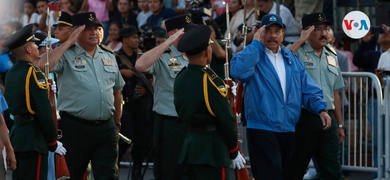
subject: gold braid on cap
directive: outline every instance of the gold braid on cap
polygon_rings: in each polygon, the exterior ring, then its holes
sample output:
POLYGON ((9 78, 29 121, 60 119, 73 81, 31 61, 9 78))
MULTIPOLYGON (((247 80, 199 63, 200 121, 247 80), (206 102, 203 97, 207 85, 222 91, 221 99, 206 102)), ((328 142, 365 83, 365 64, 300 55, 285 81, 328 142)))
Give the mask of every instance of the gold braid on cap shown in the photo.
MULTIPOLYGON (((28 110, 31 114, 35 114, 35 110, 34 112, 31 107, 30 97, 30 93, 29 89, 30 85, 30 81, 31 75, 34 69, 34 73, 33 75, 35 82, 38 86, 41 89, 48 90, 48 97, 49 95, 49 86, 48 81, 46 77, 47 76, 43 76, 45 77, 45 84, 40 83, 37 77, 36 72, 36 68, 31 65, 29 68, 26 78, 25 90, 26 102, 27 108, 28 110)), ((43 72, 39 71, 37 71, 41 73, 43 72)))

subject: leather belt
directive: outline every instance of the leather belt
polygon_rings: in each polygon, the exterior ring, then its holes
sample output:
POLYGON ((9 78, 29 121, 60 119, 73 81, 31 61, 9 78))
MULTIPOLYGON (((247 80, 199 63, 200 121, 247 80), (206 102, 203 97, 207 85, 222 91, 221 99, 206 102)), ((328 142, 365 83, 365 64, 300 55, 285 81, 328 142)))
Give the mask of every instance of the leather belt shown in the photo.
POLYGON ((190 127, 189 126, 188 131, 193 132, 207 132, 216 131, 216 127, 212 124, 209 125, 201 127, 190 127))
POLYGON ((99 125, 109 121, 112 118, 110 118, 106 120, 89 120, 75 116, 65 111, 60 111, 60 116, 63 117, 69 118, 69 119, 77 121, 82 123, 94 125, 99 125))
POLYGON ((20 122, 26 123, 27 122, 31 122, 37 119, 32 115, 28 114, 23 114, 25 115, 14 115, 14 120, 20 122))

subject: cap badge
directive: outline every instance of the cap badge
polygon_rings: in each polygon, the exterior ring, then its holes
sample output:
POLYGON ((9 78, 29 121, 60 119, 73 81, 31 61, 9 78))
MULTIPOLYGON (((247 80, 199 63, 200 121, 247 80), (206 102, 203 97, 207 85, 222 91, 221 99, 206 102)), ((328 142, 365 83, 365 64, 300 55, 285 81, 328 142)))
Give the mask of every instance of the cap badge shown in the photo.
POLYGON ((90 15, 88 19, 88 20, 93 21, 94 20, 94 16, 93 18, 92 14, 88 14, 90 15))
POLYGON ((323 18, 321 14, 319 14, 318 20, 323 21, 323 18))
POLYGON ((278 20, 277 19, 275 16, 271 16, 269 20, 269 21, 273 22, 278 20))
POLYGON ((185 19, 186 23, 189 23, 187 24, 191 23, 191 20, 189 16, 186 16, 185 19))

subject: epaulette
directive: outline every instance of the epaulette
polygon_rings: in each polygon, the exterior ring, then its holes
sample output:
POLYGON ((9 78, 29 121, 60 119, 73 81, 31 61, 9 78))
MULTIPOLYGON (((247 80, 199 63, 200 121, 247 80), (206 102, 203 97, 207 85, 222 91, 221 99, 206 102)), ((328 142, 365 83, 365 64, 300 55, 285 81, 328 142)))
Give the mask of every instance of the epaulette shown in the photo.
POLYGON ((34 72, 42 72, 40 68, 30 63, 31 67, 33 68, 34 72))
POLYGON ((110 48, 102 44, 99 44, 99 47, 103 50, 111 53, 114 54, 114 51, 110 48))
POLYGON ((72 49, 72 48, 76 47, 76 44, 71 45, 68 49, 72 49))
POLYGON ((328 43, 325 47, 328 51, 332 53, 336 56, 337 56, 337 53, 334 47, 329 44, 328 43))
POLYGON ((171 49, 170 48, 166 48, 168 49, 163 52, 166 53, 170 53, 171 51, 171 49))
POLYGON ((209 79, 210 77, 212 81, 213 80, 219 76, 211 69, 206 67, 205 67, 201 70, 204 72, 209 76, 209 79))
POLYGON ((187 67, 185 65, 178 73, 176 76, 176 77, 180 75, 187 67))
POLYGON ((205 103, 208 110, 211 115, 215 117, 215 114, 212 109, 210 104, 209 99, 208 82, 210 82, 218 91, 221 95, 221 96, 225 98, 227 95, 227 87, 225 83, 222 80, 222 79, 218 78, 218 76, 213 70, 206 67, 205 67, 201 69, 204 73, 203 78, 203 91, 205 103), (217 80, 221 80, 221 81, 222 82, 216 82, 217 80), (223 85, 218 85, 221 84, 223 85))

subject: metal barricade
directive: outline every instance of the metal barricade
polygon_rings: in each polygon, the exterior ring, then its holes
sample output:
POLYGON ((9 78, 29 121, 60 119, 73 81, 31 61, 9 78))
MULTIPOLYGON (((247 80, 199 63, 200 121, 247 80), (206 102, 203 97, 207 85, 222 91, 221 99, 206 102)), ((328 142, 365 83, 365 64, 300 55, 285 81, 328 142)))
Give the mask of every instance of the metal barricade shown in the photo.
POLYGON ((376 75, 372 73, 364 72, 344 72, 343 76, 346 80, 346 84, 345 93, 341 93, 341 99, 346 98, 347 102, 342 102, 342 108, 343 120, 345 127, 345 138, 340 150, 340 160, 343 170, 351 171, 368 172, 376 173, 380 180, 385 177, 388 177, 388 173, 384 173, 385 165, 389 163, 384 161, 387 153, 384 149, 384 132, 388 133, 383 128, 385 124, 383 120, 384 114, 383 108, 384 106, 383 102, 389 103, 388 99, 383 101, 381 85, 376 75))

